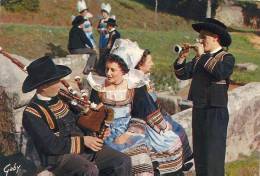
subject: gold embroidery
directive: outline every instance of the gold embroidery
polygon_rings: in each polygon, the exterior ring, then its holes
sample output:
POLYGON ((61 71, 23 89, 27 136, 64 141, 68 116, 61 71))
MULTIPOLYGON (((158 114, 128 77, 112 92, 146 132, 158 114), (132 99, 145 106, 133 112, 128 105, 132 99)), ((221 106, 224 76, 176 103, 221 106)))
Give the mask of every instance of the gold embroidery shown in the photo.
POLYGON ((40 105, 38 105, 42 111, 45 115, 47 120, 47 122, 49 125, 50 129, 54 129, 55 127, 54 123, 50 115, 45 108, 40 105))
POLYGON ((31 113, 37 117, 41 118, 40 114, 34 109, 31 107, 26 107, 25 111, 31 113))
POLYGON ((67 115, 69 111, 68 105, 63 102, 64 101, 59 100, 56 104, 50 106, 50 110, 54 113, 55 117, 60 118, 61 118, 67 115))
POLYGON ((212 73, 214 68, 217 63, 223 61, 223 57, 228 53, 224 51, 223 51, 219 53, 214 57, 209 58, 207 62, 204 64, 204 68, 210 72, 212 73))

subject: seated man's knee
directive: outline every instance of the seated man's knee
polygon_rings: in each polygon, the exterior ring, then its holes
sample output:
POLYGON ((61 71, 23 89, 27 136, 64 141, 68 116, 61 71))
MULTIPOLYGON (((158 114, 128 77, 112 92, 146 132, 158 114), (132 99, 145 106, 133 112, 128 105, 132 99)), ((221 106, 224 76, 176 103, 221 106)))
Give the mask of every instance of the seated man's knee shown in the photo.
POLYGON ((122 154, 121 158, 119 159, 117 164, 119 165, 119 164, 123 166, 124 167, 131 167, 131 160, 130 156, 126 155, 127 154, 122 154))
POLYGON ((93 164, 89 165, 91 164, 86 164, 84 168, 82 168, 82 170, 84 174, 84 176, 86 175, 87 176, 98 176, 99 175, 99 171, 96 165, 93 164))
POLYGON ((83 156, 75 154, 66 154, 68 155, 64 155, 61 162, 60 162, 58 167, 54 170, 55 175, 65 175, 68 173, 73 173, 77 175, 96 176, 98 176, 99 172, 98 168, 97 167, 94 163, 89 161, 88 159, 83 156))

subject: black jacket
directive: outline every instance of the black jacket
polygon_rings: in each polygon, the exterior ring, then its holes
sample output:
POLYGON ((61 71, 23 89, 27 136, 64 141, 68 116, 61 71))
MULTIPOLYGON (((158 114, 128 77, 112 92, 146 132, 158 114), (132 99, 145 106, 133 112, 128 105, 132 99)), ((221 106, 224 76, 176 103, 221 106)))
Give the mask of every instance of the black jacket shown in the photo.
POLYGON ((78 26, 73 26, 70 31, 69 34, 68 50, 84 48, 88 47, 85 45, 87 45, 91 48, 93 48, 93 46, 91 42, 86 36, 86 35, 83 30, 83 29, 78 28, 78 26))
POLYGON ((191 85, 188 98, 189 100, 193 101, 193 105, 198 108, 209 107, 226 107, 228 99, 227 90, 228 90, 229 78, 232 74, 235 62, 235 58, 230 54, 222 50, 212 55, 208 54, 204 54, 199 58, 195 58, 191 61, 187 63, 178 64, 176 59, 174 65, 174 69, 176 77, 182 80, 192 79, 191 85))
POLYGON ((24 110, 22 122, 24 128, 31 138, 36 148, 41 160, 43 166, 56 165, 59 156, 72 153, 77 154, 84 152, 85 148, 83 139, 84 133, 77 127, 76 122, 78 117, 75 113, 70 110, 68 105, 63 102, 58 96, 54 97, 49 101, 44 101, 40 100, 35 96, 24 110))
POLYGON ((119 39, 121 37, 119 32, 116 30, 112 30, 114 31, 109 32, 109 36, 107 44, 107 49, 109 49, 109 52, 111 50, 116 39, 119 39))

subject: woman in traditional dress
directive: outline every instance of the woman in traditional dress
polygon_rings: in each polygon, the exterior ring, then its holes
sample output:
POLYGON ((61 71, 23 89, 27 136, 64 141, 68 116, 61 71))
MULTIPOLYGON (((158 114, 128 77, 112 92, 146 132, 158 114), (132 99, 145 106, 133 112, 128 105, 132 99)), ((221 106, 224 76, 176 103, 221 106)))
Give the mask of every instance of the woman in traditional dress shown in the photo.
MULTIPOLYGON (((165 120, 169 123, 171 129, 174 133, 178 135, 181 140, 182 144, 183 152, 183 164, 184 162, 183 171, 188 170, 192 167, 193 163, 188 163, 193 157, 193 156, 189 143, 188 138, 185 131, 181 125, 175 121, 171 117, 167 112, 163 111, 163 115, 165 120)), ((146 49, 143 54, 140 60, 135 68, 141 71, 149 77, 153 65, 154 65, 151 53, 148 49, 146 49)), ((158 161, 160 170, 166 170, 167 168, 166 163, 170 163, 171 153, 167 156, 164 152, 164 155, 159 154, 155 152, 152 155, 152 159, 158 161)), ((151 81, 147 81, 149 83, 142 87, 137 89, 136 91, 139 89, 145 89, 149 94, 152 98, 155 104, 157 104, 157 95, 156 95, 154 87, 152 85, 151 81)), ((158 137, 153 137, 153 134, 151 134, 151 138, 157 139, 156 138, 158 137)))
POLYGON ((149 81, 142 71, 134 69, 137 64, 140 60, 144 52, 144 51, 139 48, 137 44, 128 40, 117 40, 116 41, 111 51, 112 54, 108 57, 106 65, 106 77, 104 78, 95 76, 91 74, 88 75, 88 80, 93 89, 91 93, 90 99, 97 104, 102 103, 114 110, 114 119, 111 125, 111 135, 106 139, 105 143, 115 149, 130 155, 132 160, 133 175, 152 175, 170 173, 177 175, 182 169, 184 161, 183 160, 183 150, 181 138, 171 129, 174 129, 169 120, 164 119, 157 105, 145 88, 149 81))
POLYGON ((107 25, 106 21, 110 18, 111 7, 109 3, 105 4, 106 3, 102 3, 101 6, 101 11, 102 17, 99 22, 98 25, 97 29, 100 35, 99 42, 99 49, 100 55, 103 55, 103 51, 106 47, 108 39, 108 32, 106 27, 107 25))

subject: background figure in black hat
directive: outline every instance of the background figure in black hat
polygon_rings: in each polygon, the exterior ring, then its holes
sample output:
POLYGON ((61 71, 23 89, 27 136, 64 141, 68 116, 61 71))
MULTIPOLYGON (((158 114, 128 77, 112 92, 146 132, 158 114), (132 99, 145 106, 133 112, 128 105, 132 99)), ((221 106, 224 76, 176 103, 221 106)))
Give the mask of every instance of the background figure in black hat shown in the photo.
POLYGON ((229 78, 233 71, 235 59, 231 54, 223 50, 223 47, 228 47, 231 43, 231 38, 225 25, 219 21, 207 17, 204 22, 193 24, 192 26, 195 31, 199 32, 199 43, 195 44, 194 48, 196 55, 191 61, 186 63, 186 57, 188 56, 190 47, 188 44, 184 44, 182 51, 174 64, 174 70, 177 78, 184 80, 192 79, 189 95, 189 100, 193 101, 192 121, 193 141, 193 147, 195 166, 197 176, 224 176, 224 167, 225 159, 226 141, 227 129, 229 117, 227 106, 228 97, 227 94, 229 83, 229 78))
POLYGON ((97 62, 97 55, 95 49, 94 51, 94 47, 91 42, 86 36, 83 30, 84 24, 84 23, 86 20, 83 16, 79 15, 80 16, 76 16, 74 20, 72 21, 72 25, 73 25, 69 33, 69 36, 68 49, 71 54, 89 54, 89 58, 83 71, 84 74, 88 74, 90 71, 94 70, 96 62, 97 62))
MULTIPOLYGON (((61 98, 58 94, 61 86, 60 79, 71 73, 71 71, 68 67, 54 64, 51 58, 45 56, 34 61, 27 67, 28 75, 23 84, 23 92, 25 93, 36 89, 36 94, 24 110, 22 123, 26 131, 32 139, 40 157, 43 167, 47 168, 52 171, 55 175, 60 176, 90 175, 92 176, 105 175, 130 175, 131 167, 131 162, 129 157, 106 146, 103 146, 103 140, 96 137, 88 136, 84 135, 82 131, 77 127, 76 123, 78 116, 61 98), (97 152, 96 157, 94 162, 89 161, 93 158, 94 151, 97 152)), ((105 136, 109 136, 109 131, 106 131, 105 136)))
POLYGON ((111 50, 116 39, 120 38, 120 34, 116 29, 117 26, 116 21, 114 18, 110 18, 106 21, 107 25, 107 30, 109 34, 109 35, 105 50, 104 49, 104 54, 103 52, 101 56, 100 54, 99 64, 98 62, 97 70, 99 75, 105 76, 105 67, 106 59, 108 56, 111 50))

